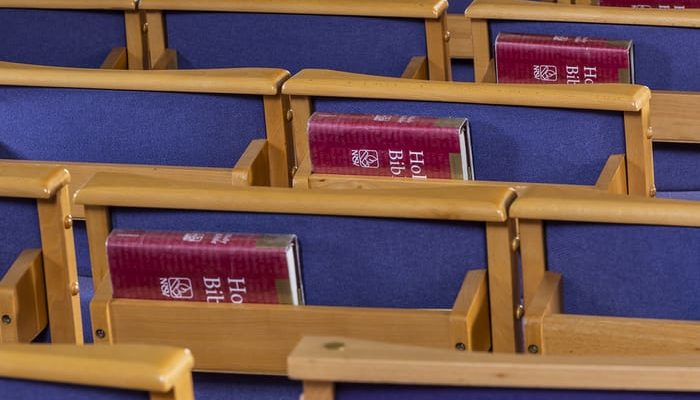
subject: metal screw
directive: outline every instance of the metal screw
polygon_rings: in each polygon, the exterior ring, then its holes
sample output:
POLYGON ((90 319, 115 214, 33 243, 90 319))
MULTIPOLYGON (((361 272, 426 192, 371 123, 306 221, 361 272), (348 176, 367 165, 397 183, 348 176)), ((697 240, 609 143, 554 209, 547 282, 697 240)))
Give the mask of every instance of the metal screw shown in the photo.
POLYGON ((343 351, 345 346, 344 343, 340 342, 329 342, 324 345, 324 346, 327 350, 338 351, 343 351))
POLYGON ((291 121, 293 119, 294 113, 292 109, 289 109, 286 113, 286 119, 287 121, 291 121))
POLYGON ((648 139, 652 139, 653 137, 653 129, 652 127, 648 127, 646 134, 646 138, 648 139))
POLYGON ((73 226, 73 222, 72 215, 68 214, 64 219, 64 227, 65 229, 69 229, 73 226))
POLYGON ((514 252, 518 250, 520 246, 520 239, 519 235, 512 240, 511 244, 511 248, 514 252))
POLYGON ((532 354, 537 354, 539 351, 539 349, 537 345, 529 345, 528 348, 528 352, 532 354))
POLYGON ((459 351, 465 351, 466 349, 466 345, 464 343, 460 342, 459 342, 455 344, 455 349, 459 351))
POLYGON ((12 319, 9 315, 5 314, 6 315, 3 315, 1 319, 3 324, 7 325, 11 324, 12 320, 12 319))
POLYGON ((447 31, 444 36, 444 40, 445 42, 449 42, 451 37, 451 32, 449 31, 447 31))
POLYGON ((524 314, 524 305, 521 304, 517 306, 516 313, 515 315, 518 320, 522 318, 524 314))
POLYGON ((101 339, 104 339, 106 335, 105 331, 102 329, 97 329, 96 332, 95 331, 97 337, 101 339))
POLYGON ((80 291, 79 288, 79 283, 76 281, 71 284, 71 295, 74 296, 78 295, 80 291))
POLYGON ((148 31, 148 24, 147 22, 142 25, 142 31, 143 33, 147 33, 148 31))
POLYGON ((650 197, 655 197, 657 193, 657 191, 656 187, 652 186, 650 189, 650 197))

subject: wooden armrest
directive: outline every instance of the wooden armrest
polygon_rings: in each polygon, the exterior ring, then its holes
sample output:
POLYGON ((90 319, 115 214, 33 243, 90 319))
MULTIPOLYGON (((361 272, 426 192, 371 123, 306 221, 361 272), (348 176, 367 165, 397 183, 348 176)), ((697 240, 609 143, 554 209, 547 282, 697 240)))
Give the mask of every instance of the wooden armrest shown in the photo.
POLYGON ((649 390, 660 391, 700 391, 700 356, 634 357, 578 357, 554 356, 532 357, 522 354, 466 353, 437 349, 431 349, 338 337, 304 337, 288 357, 288 374, 293 379, 321 382, 339 382, 497 387, 569 389, 649 390))
POLYGON ((515 196, 514 190, 507 187, 494 187, 477 185, 443 188, 421 188, 386 190, 292 190, 285 188, 244 187, 196 182, 181 182, 137 176, 104 173, 97 175, 77 193, 75 201, 80 204, 98 206, 111 206, 259 212, 367 216, 430 219, 489 221, 500 222, 507 220, 507 208, 515 196))
POLYGON ((73 9, 96 10, 136 10, 136 3, 132 0, 0 0, 0 8, 20 8, 43 9, 73 9))
POLYGON ((643 9, 639 8, 603 7, 592 5, 576 5, 576 7, 563 7, 559 4, 544 2, 533 2, 522 0, 475 0, 465 11, 466 16, 473 19, 496 20, 535 21, 550 21, 616 24, 662 26, 689 27, 700 27, 700 10, 693 9, 677 10, 667 10, 652 8, 643 9))
POLYGON ((81 346, 57 344, 46 345, 38 344, 9 344, 0 346, 0 376, 18 379, 38 380, 83 385, 109 387, 158 392, 170 392, 184 375, 190 375, 194 361, 188 349, 147 345, 121 345, 101 346, 89 345, 81 346))
POLYGON ((654 91, 651 102, 650 111, 650 123, 654 141, 671 142, 700 143, 700 93, 687 93, 663 91, 654 91))
POLYGON ((0 167, 0 197, 15 197, 45 199, 53 197, 57 190, 70 182, 70 174, 64 169, 51 166, 22 166, 4 165, 0 167))
POLYGON ((625 194, 627 193, 627 184, 626 161, 624 154, 614 154, 609 157, 600 174, 595 186, 596 189, 612 193, 625 194))
POLYGON ((263 139, 254 139, 249 145, 234 167, 232 173, 232 181, 233 185, 242 186, 270 186, 270 173, 268 153, 267 140, 263 139))
POLYGON ((574 85, 491 84, 413 80, 398 78, 382 77, 320 69, 304 69, 284 83, 282 93, 290 95, 303 96, 365 98, 471 103, 540 107, 571 108, 622 111, 638 111, 648 104, 651 94, 650 90, 645 86, 624 84, 574 85))
POLYGON ((0 283, 0 312, 5 319, 0 327, 0 343, 26 343, 32 340, 46 327, 48 320, 42 256, 40 249, 28 249, 23 251, 5 274, 0 283))
POLYGON ((634 224, 667 225, 678 226, 700 226, 700 202, 630 196, 607 193, 595 190, 585 189, 540 186, 528 188, 512 205, 509 212, 511 217, 525 219, 634 224))
POLYGON ((333 1, 319 0, 296 0, 292 2, 275 0, 201 0, 194 2, 187 0, 140 0, 139 10, 186 11, 213 11, 236 12, 275 13, 362 16, 436 19, 446 11, 448 4, 446 0, 337 0, 333 1))
POLYGON ((56 67, 0 62, 0 85, 101 89, 216 93, 263 95, 275 95, 279 93, 280 85, 291 75, 286 70, 270 68, 241 68, 186 70, 121 70, 56 67))

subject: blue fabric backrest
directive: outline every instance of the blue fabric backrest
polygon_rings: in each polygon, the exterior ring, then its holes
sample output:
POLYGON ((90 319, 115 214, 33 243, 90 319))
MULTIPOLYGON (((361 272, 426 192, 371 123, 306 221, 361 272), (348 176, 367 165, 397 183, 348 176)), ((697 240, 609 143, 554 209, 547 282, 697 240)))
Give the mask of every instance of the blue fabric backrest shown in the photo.
POLYGON ((59 66, 98 68, 112 48, 125 47, 124 12, 112 11, 37 10, 33 9, 0 9, 0 61, 59 66))
POLYGON ((562 273, 563 282, 564 312, 574 314, 690 320, 700 320, 700 297, 697 293, 700 282, 700 228, 632 225, 547 222, 546 226, 546 253, 548 270, 562 273))
POLYGON ((700 160, 700 144, 660 143, 653 143, 654 152, 655 182, 658 191, 670 192, 685 191, 700 191, 700 160))
POLYGON ((455 14, 461 14, 463 15, 466 9, 472 2, 472 0, 451 0, 453 1, 449 1, 448 13, 455 14))
POLYGON ((21 400, 34 400, 38 398, 49 399, 102 400, 145 400, 149 398, 149 393, 108 388, 102 388, 35 381, 0 378, 0 393, 2 393, 4 399, 21 400))
POLYGON ((167 12, 166 20, 168 47, 176 49, 178 53, 178 66, 183 69, 221 67, 274 67, 286 69, 293 73, 305 68, 323 68, 378 75, 400 76, 412 56, 426 56, 424 20, 420 19, 401 19, 315 15, 181 12, 167 12))
POLYGON ((9 268, 23 250, 30 248, 41 248, 41 242, 37 211, 36 201, 32 199, 22 199, 0 198, 0 220, 3 221, 3 227, 0 231, 0 263, 0 280, 5 274, 9 268))
POLYGON ((476 178, 480 180, 577 184, 594 185, 608 157, 612 154, 625 152, 624 135, 623 113, 577 110, 423 102, 317 98, 314 105, 316 111, 385 114, 422 115, 465 117, 470 120, 476 178))
POLYGON ((493 43, 498 32, 577 36, 584 36, 613 39, 631 39, 634 43, 634 59, 636 83, 648 86, 653 90, 700 91, 700 77, 696 72, 700 65, 700 43, 697 39, 699 32, 697 28, 657 27, 651 26, 541 22, 493 21, 489 24, 493 43))
POLYGON ((646 392, 598 391, 558 390, 509 388, 473 388, 453 387, 413 386, 354 384, 336 384, 336 400, 576 400, 580 399, 623 400, 651 399, 656 400, 687 400, 700 398, 700 394, 694 393, 646 392))
POLYGON ((170 210, 126 209, 118 208, 112 212, 113 228, 165 230, 285 233, 298 234, 304 287, 307 304, 321 305, 420 308, 451 308, 468 270, 487 268, 484 224, 466 222, 279 214, 203 212, 170 210))

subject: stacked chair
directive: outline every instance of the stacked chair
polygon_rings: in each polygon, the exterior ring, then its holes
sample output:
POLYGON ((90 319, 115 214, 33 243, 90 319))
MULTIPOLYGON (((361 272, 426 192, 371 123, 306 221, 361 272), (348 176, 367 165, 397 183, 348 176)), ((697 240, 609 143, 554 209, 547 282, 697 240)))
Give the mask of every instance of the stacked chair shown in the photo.
POLYGON ((6 222, 0 249, 0 392, 3 398, 33 398, 38 393, 59 398, 245 399, 303 399, 506 398, 689 398, 700 393, 700 303, 696 294, 700 281, 700 201, 699 161, 700 81, 692 75, 700 15, 697 10, 670 11, 517 0, 430 1, 124 0, 0 1, 0 210, 6 222), (305 303, 301 305, 220 303, 127 299, 114 296, 105 242, 113 229, 294 233, 299 237, 305 303), (468 117, 473 147, 475 179, 470 181, 319 174, 311 167, 308 123, 314 112, 468 117), (616 37, 635 40, 638 85, 495 85, 492 44, 501 31, 616 37))

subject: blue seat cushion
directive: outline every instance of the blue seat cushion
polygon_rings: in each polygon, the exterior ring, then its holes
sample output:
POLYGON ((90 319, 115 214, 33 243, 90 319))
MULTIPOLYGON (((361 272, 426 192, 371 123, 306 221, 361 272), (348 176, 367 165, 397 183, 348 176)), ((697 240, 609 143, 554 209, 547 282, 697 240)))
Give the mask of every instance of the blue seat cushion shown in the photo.
POLYGON ((648 86, 652 89, 665 90, 700 91, 700 78, 695 72, 700 64, 700 41, 696 40, 697 36, 697 28, 662 27, 646 26, 570 23, 546 22, 492 21, 491 26, 492 43, 499 32, 593 37, 622 40, 631 39, 634 43, 634 59, 636 83, 648 86))
POLYGON ((36 9, 0 9, 0 61, 59 66, 96 68, 100 66, 113 47, 126 47, 123 12, 111 11, 40 10, 36 9))
POLYGON ((33 400, 39 398, 49 399, 102 400, 132 400, 140 399, 145 400, 149 398, 148 393, 137 391, 93 387, 35 381, 0 378, 0 393, 3 399, 12 400, 33 400))
POLYGON ((23 250, 31 248, 41 249, 41 241, 37 210, 36 200, 26 199, 0 198, 0 218, 3 222, 3 229, 0 229, 0 261, 0 280, 4 275, 23 250))
POLYGON ((452 77, 453 81, 466 82, 474 82, 474 68, 472 60, 456 59, 452 59, 452 77))
POLYGON ((664 198, 676 199, 681 200, 700 201, 700 190, 698 191, 675 191, 657 192, 657 197, 664 198))
POLYGON ((290 14, 227 13, 201 12, 168 12, 166 15, 168 46, 178 51, 178 64, 179 68, 246 67, 274 67, 286 69, 293 73, 305 68, 324 68, 378 75, 399 76, 413 56, 425 56, 426 52, 424 22, 420 19, 401 19, 290 14))
POLYGON ((395 101, 318 98, 314 101, 315 111, 327 112, 442 116, 468 118, 470 122, 476 179, 483 180, 594 185, 610 154, 625 153, 624 125, 621 113, 583 110, 463 104, 411 101, 395 101))
POLYGON ((700 298, 697 294, 697 289, 700 285, 700 270, 697 265, 700 258, 700 228, 630 225, 547 222, 545 226, 546 232, 546 253, 548 270, 562 273, 563 284, 564 312, 573 314, 688 320, 700 321, 700 298))
POLYGON ((654 158, 655 184, 658 192, 687 192, 700 191, 700 160, 700 144, 666 143, 654 143, 654 158))
POLYGON ((453 0, 449 2, 448 13, 455 14, 459 14, 463 15, 466 9, 472 2, 472 0, 453 0))

